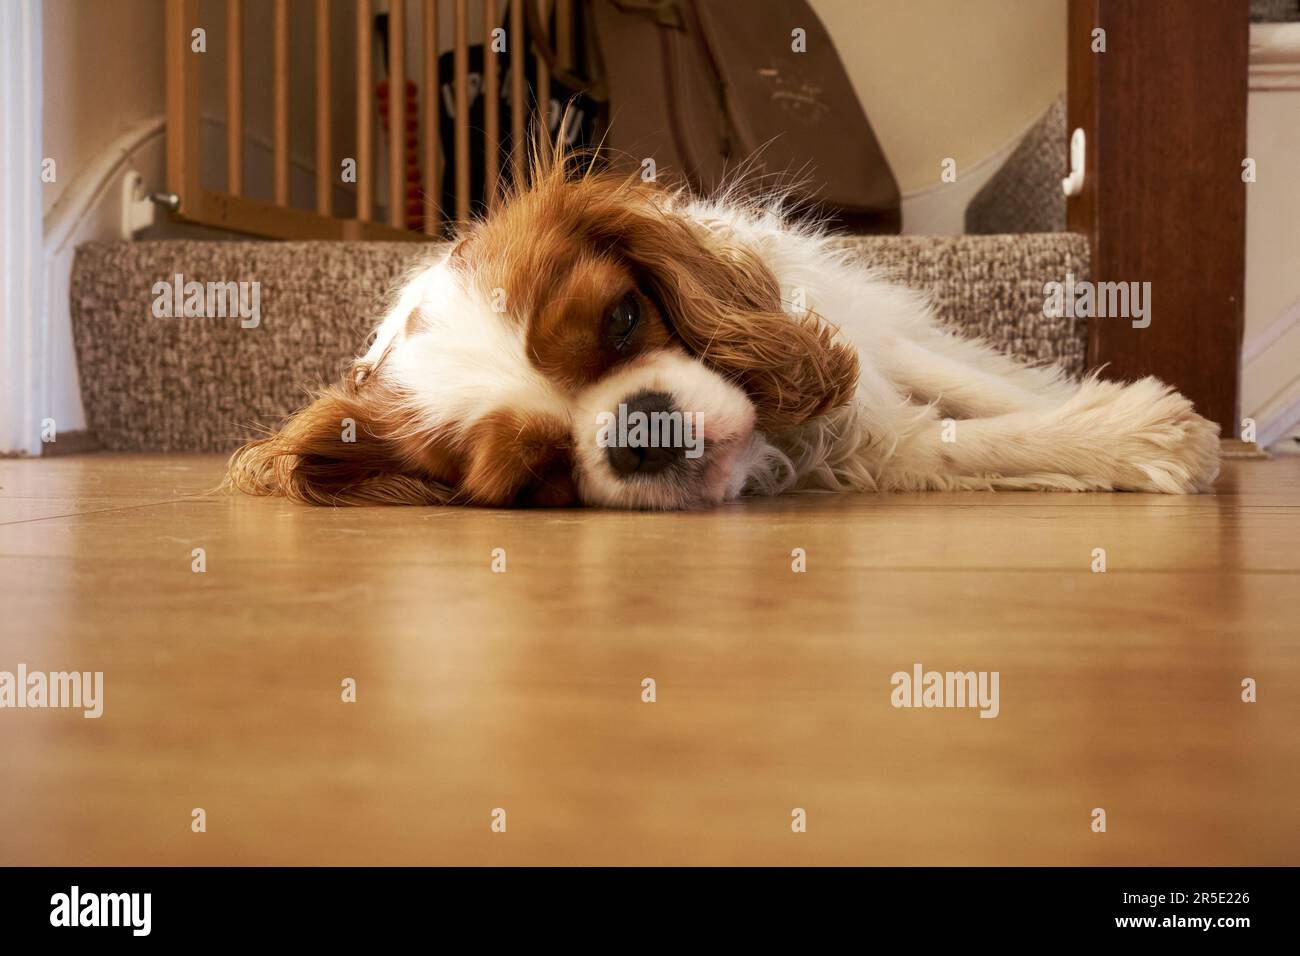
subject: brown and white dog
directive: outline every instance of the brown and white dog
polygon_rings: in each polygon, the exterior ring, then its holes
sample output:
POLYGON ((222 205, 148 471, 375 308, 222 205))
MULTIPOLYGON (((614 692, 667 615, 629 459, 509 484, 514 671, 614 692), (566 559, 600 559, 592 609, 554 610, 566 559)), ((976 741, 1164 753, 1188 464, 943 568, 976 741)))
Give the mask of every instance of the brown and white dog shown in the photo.
POLYGON ((230 461, 230 481, 241 490, 321 504, 585 505, 671 510, 799 489, 858 491, 986 489, 1101 490, 1190 493, 1208 489, 1219 471, 1217 427, 1196 414, 1188 400, 1153 378, 1126 385, 1093 378, 1073 382, 1055 369, 1033 368, 940 329, 923 298, 862 269, 822 229, 790 223, 777 201, 701 200, 636 179, 576 171, 564 156, 536 163, 529 181, 409 278, 351 373, 270 436, 244 446, 230 461), (613 438, 615 420, 638 419, 613 438))

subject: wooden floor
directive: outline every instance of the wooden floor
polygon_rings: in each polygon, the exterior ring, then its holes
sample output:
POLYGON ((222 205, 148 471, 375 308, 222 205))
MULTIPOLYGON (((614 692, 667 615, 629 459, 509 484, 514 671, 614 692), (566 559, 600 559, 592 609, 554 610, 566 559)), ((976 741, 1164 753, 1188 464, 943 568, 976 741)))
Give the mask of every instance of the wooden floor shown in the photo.
POLYGON ((104 671, 104 715, 96 721, 71 710, 0 710, 0 862, 36 864, 807 863, 856 864, 1300 864, 1300 459, 1230 463, 1216 496, 926 494, 782 498, 684 514, 403 509, 329 510, 202 492, 220 477, 216 457, 90 457, 0 461, 0 669, 104 671), (1000 716, 983 720, 971 709, 894 709, 890 676, 919 662, 927 670, 998 671, 1000 716), (1258 703, 1241 702, 1244 677, 1258 681, 1258 703), (794 548, 806 549, 807 573, 791 572, 794 548), (807 833, 791 832, 793 809, 806 810, 807 833), (205 809, 207 832, 191 832, 192 809, 205 809), (357 702, 341 701, 343 679, 357 680, 357 702), (1106 833, 1091 831, 1094 807, 1107 811, 1106 833), (643 678, 656 680, 656 702, 641 702, 643 678), (490 570, 495 548, 506 549, 506 573, 490 570), (492 832, 494 809, 506 810, 506 833, 492 832), (1095 548, 1105 549, 1107 572, 1093 573, 1095 548), (193 549, 204 548, 206 572, 193 572, 193 549))

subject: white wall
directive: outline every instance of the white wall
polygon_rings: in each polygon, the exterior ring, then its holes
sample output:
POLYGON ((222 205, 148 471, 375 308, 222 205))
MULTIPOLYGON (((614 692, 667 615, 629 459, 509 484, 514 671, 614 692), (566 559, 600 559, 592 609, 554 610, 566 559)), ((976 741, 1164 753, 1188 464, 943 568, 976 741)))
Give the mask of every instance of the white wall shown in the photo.
POLYGON ((134 121, 164 112, 162 21, 164 0, 43 0, 44 33, 44 152, 57 161, 58 181, 45 187, 43 210, 47 213, 80 171, 134 121))
POLYGON ((1256 420, 1261 444, 1267 445, 1300 430, 1300 175, 1300 23, 1286 24, 1257 24, 1252 26, 1252 61, 1248 121, 1248 156, 1256 161, 1256 181, 1247 185, 1247 264, 1241 406, 1242 415, 1256 420))
POLYGON ((944 234, 962 233, 965 205, 1066 86, 1066 0, 811 0, 812 6, 829 31, 903 193, 904 233, 944 234), (957 182, 941 183, 941 164, 946 157, 956 160, 957 182))
POLYGON ((149 175, 152 187, 160 190, 163 158, 161 134, 131 138, 134 146, 128 155, 110 156, 125 134, 164 112, 162 21, 164 0, 42 0, 43 156, 54 162, 55 180, 43 185, 42 205, 47 248, 45 260, 47 305, 45 316, 46 351, 36 359, 49 416, 55 419, 60 433, 85 428, 68 311, 68 279, 75 245, 88 239, 118 237, 118 183, 128 167, 139 167, 149 175))

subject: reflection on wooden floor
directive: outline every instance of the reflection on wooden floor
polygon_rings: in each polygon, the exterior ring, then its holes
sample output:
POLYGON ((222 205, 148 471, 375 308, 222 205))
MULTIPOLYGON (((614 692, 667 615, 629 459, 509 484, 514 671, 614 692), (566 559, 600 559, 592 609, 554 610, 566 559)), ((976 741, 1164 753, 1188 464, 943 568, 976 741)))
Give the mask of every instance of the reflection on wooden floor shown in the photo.
POLYGON ((103 671, 104 716, 90 720, 71 710, 0 709, 0 862, 68 864, 815 863, 855 864, 1295 864, 1300 856, 1300 627, 1300 461, 1230 462, 1216 496, 990 494, 794 497, 681 514, 407 509, 329 510, 199 492, 214 485, 223 465, 217 457, 95 455, 0 464, 0 670, 103 671), (999 712, 891 707, 891 674, 923 669, 999 673, 999 712), (1258 703, 1241 701, 1246 677, 1257 681, 1258 703), (206 811, 206 833, 191 832, 193 809, 206 811), (1094 808, 1106 810, 1106 833, 1092 832, 1094 808), (806 833, 791 831, 795 808, 806 811, 806 833), (345 678, 356 680, 356 703, 342 702, 345 678), (504 549, 505 573, 492 572, 493 549, 504 549), (792 572, 795 548, 805 551, 807 572, 792 572), (495 809, 505 810, 506 832, 492 832, 495 809), (645 679, 654 679, 655 702, 642 702, 645 679))

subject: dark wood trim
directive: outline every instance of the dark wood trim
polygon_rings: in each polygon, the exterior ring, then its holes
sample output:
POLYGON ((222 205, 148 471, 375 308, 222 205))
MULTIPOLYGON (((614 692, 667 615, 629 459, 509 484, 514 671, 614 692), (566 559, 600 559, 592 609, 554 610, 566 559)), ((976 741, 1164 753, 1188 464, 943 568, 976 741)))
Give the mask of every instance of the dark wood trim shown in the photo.
POLYGON ((1244 293, 1246 184, 1240 178, 1245 155, 1249 28, 1248 0, 1070 0, 1068 41, 1069 125, 1084 128, 1087 138, 1087 174, 1082 194, 1069 200, 1068 227, 1090 236, 1093 282, 1150 282, 1152 319, 1148 328, 1135 328, 1124 318, 1094 318, 1089 325, 1089 365, 1106 365, 1108 377, 1128 379, 1153 374, 1178 387, 1230 435, 1236 435, 1244 293), (1106 52, 1092 52, 1092 30, 1105 29, 1106 52))
POLYGON ((175 218, 215 228, 269 238, 297 240, 374 240, 419 242, 436 241, 439 237, 393 228, 383 223, 323 216, 310 211, 280 206, 243 196, 233 196, 222 192, 199 188, 196 199, 184 205, 175 218))
POLYGON ((85 428, 58 433, 55 442, 43 443, 41 447, 41 457, 47 457, 77 455, 100 452, 103 448, 94 433, 85 428))

